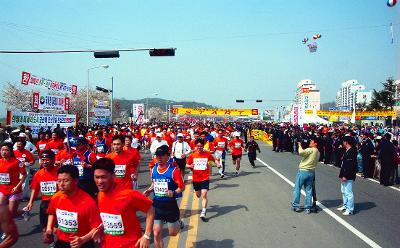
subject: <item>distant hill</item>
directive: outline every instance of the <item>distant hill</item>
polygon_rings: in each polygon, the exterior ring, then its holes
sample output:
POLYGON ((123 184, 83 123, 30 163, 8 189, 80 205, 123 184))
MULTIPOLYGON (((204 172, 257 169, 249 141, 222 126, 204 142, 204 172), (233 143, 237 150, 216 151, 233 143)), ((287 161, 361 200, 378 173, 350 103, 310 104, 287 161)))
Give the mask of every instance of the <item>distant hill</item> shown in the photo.
MULTIPOLYGON (((202 103, 191 101, 174 101, 158 98, 148 98, 148 102, 149 108, 156 107, 160 108, 165 111, 167 103, 169 105, 183 105, 183 107, 188 108, 207 108, 209 109, 216 108, 215 106, 204 104, 206 103, 202 103)), ((119 101, 121 106, 121 110, 123 111, 124 110, 128 111, 132 108, 132 104, 138 103, 142 103, 146 105, 146 98, 142 99, 134 100, 119 99, 115 99, 115 101, 119 101)))

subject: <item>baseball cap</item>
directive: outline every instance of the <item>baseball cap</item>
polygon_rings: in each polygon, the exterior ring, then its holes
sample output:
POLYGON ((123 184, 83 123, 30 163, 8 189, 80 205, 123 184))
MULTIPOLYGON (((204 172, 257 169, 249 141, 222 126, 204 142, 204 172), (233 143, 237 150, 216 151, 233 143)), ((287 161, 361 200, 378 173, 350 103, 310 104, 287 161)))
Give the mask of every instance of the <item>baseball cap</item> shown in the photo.
POLYGON ((24 133, 21 133, 17 136, 21 138, 25 138, 28 136, 24 133))
POLYGON ((182 137, 183 139, 184 135, 182 133, 178 133, 177 136, 178 137, 182 137))
POLYGON ((159 147, 156 150, 155 154, 156 156, 160 156, 164 155, 169 154, 169 147, 167 145, 163 145, 159 147))
POLYGON ((162 133, 158 132, 156 135, 156 137, 162 137, 162 133))

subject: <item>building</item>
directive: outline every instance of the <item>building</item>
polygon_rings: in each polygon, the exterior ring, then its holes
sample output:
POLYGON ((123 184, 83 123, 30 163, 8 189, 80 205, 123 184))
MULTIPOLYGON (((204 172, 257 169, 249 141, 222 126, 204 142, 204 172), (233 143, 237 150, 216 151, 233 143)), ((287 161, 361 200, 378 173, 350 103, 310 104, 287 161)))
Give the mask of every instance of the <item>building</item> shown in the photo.
POLYGON ((296 124, 296 123, 302 126, 306 110, 311 110, 315 111, 320 110, 320 92, 317 88, 315 83, 314 83, 309 79, 305 79, 298 82, 297 87, 295 102, 292 109, 293 113, 293 118, 292 122, 296 124), (297 120, 295 119, 297 115, 297 120))
POLYGON ((360 84, 357 80, 347 80, 341 84, 341 87, 338 91, 336 97, 336 108, 339 110, 349 110, 353 109, 354 103, 359 104, 370 104, 372 97, 372 93, 369 91, 365 91, 365 86, 360 84))

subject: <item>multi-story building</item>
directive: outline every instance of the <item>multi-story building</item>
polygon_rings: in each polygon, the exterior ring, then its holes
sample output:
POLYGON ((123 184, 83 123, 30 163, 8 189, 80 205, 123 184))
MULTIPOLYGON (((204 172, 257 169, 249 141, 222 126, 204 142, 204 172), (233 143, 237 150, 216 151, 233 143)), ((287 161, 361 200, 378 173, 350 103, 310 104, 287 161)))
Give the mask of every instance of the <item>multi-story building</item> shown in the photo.
POLYGON ((317 88, 315 83, 314 83, 309 79, 305 79, 298 82, 295 101, 296 105, 293 105, 294 119, 296 115, 298 120, 293 119, 293 122, 302 125, 305 115, 305 110, 311 110, 315 111, 320 110, 320 92, 317 88))
POLYGON ((340 110, 349 110, 353 109, 354 103, 359 104, 368 104, 371 102, 372 94, 370 91, 365 91, 365 86, 360 84, 357 80, 347 80, 341 84, 341 88, 338 91, 336 97, 336 108, 340 110))

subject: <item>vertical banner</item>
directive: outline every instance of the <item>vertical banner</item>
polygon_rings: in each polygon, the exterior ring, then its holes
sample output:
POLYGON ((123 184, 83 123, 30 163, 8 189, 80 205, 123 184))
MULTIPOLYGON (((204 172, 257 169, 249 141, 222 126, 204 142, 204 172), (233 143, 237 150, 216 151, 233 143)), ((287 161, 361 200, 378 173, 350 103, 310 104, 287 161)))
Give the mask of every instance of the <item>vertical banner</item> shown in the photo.
POLYGON ((133 104, 132 107, 132 116, 134 120, 137 120, 137 124, 143 124, 145 122, 144 117, 144 104, 133 104))
POLYGON ((293 123, 294 125, 298 125, 298 106, 295 105, 293 108, 293 123))
POLYGON ((40 97, 38 92, 34 92, 33 94, 32 103, 32 108, 36 110, 39 109, 39 105, 40 97))

